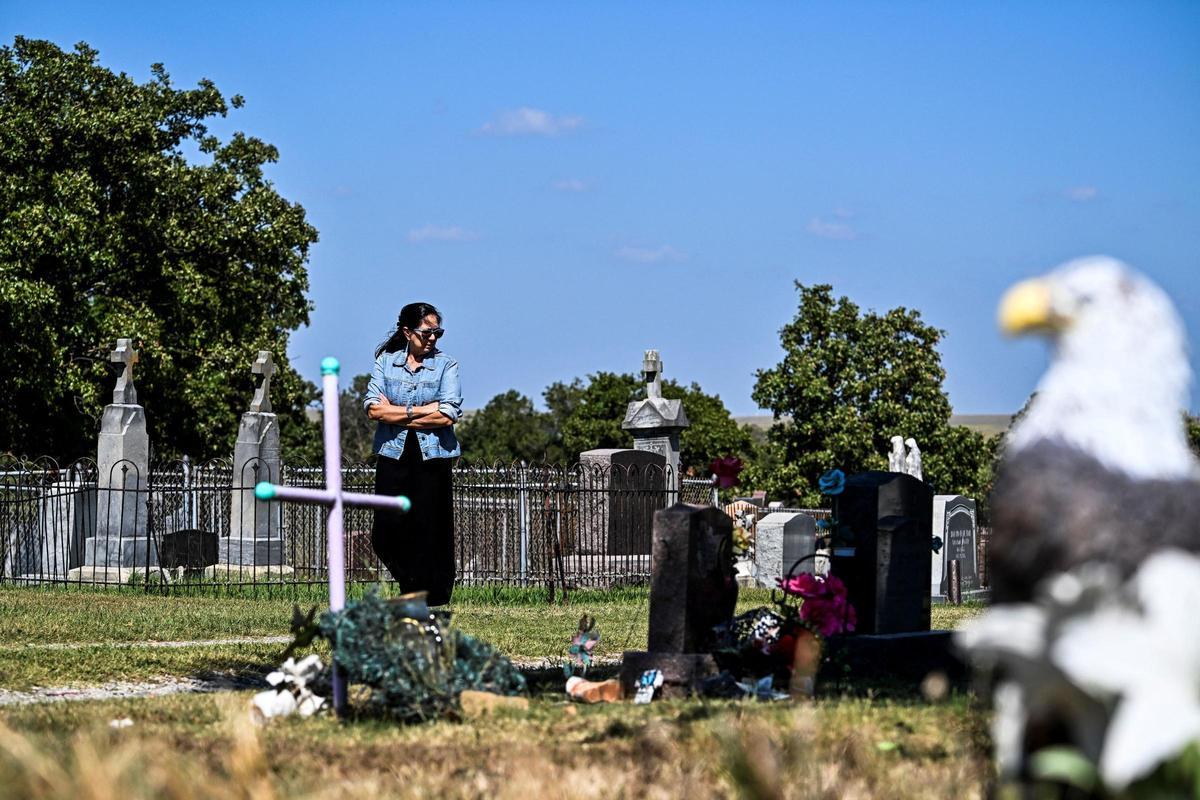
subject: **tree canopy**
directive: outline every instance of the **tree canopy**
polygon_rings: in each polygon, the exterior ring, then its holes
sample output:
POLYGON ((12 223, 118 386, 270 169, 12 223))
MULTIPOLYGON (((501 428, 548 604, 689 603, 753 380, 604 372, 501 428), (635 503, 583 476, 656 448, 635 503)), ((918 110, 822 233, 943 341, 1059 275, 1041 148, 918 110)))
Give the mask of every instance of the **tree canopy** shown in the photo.
POLYGON ((281 425, 285 456, 320 443, 303 413, 316 391, 285 362, 289 332, 308 321, 306 260, 317 235, 301 207, 277 194, 263 169, 279 157, 275 147, 239 132, 224 141, 209 133, 206 122, 244 103, 236 94, 227 101, 209 80, 192 89, 175 89, 161 64, 151 66, 151 79, 144 84, 100 66, 97 52, 83 43, 69 53, 48 42, 20 38, 0 49, 0 268, 0 366, 6 376, 0 410, 0 449, 66 457, 92 453, 101 409, 110 399, 115 375, 107 357, 118 337, 132 338, 141 355, 134 377, 158 453, 224 456, 232 447, 240 412, 247 410, 256 380, 250 369, 258 349, 272 351, 277 365, 271 397, 281 425))
POLYGON ((816 480, 826 470, 837 467, 848 473, 885 467, 892 435, 915 438, 922 451, 925 478, 939 492, 980 497, 988 485, 996 442, 966 428, 950 426, 951 406, 942 386, 945 376, 937 346, 944 332, 925 323, 917 311, 899 307, 882 314, 862 311, 846 297, 835 299, 830 285, 805 286, 797 281, 799 299, 797 316, 780 331, 785 357, 775 367, 759 370, 752 396, 760 407, 772 409, 777 421, 767 434, 772 452, 754 462, 745 478, 774 498, 815 506, 821 502, 816 480))
MULTIPOLYGON (((645 397, 645 385, 634 375, 598 371, 586 379, 552 383, 543 394, 548 411, 538 412, 530 399, 513 390, 496 396, 486 406, 460 425, 459 434, 467 458, 480 461, 545 461, 569 464, 585 450, 609 447, 633 447, 633 436, 620 427, 629 403, 645 397)), ((663 381, 663 397, 681 400, 691 425, 681 433, 681 464, 705 474, 711 459, 727 455, 746 456, 751 448, 750 434, 738 426, 718 396, 707 395, 696 383, 684 388, 672 380, 663 381)))

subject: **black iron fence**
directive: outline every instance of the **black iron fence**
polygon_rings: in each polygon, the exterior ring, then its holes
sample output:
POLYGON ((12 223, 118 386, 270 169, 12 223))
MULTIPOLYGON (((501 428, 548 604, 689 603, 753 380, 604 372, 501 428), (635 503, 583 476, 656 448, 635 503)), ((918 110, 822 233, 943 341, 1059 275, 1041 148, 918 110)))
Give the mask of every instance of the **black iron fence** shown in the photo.
MULTIPOLYGON (((237 474, 227 458, 196 464, 186 459, 154 464, 144 472, 128 461, 119 463, 101 475, 94 462, 83 460, 64 467, 47 458, 31 461, 0 458, 0 580, 8 583, 153 587, 165 591, 216 586, 318 586, 327 583, 326 509, 320 506, 264 503, 253 496, 254 486, 263 479, 298 486, 323 487, 324 471, 319 467, 284 465, 278 477, 262 462, 251 462, 237 474)), ((648 583, 653 512, 677 501, 702 502, 711 497, 707 481, 676 482, 669 468, 637 466, 476 465, 461 463, 454 468, 454 530, 458 576, 461 583, 608 587, 648 583)), ((345 508, 347 579, 364 584, 385 581, 390 577, 375 555, 370 542, 374 511, 362 508, 345 508)), ((346 490, 373 492, 374 470, 369 464, 347 463, 341 469, 346 490)))

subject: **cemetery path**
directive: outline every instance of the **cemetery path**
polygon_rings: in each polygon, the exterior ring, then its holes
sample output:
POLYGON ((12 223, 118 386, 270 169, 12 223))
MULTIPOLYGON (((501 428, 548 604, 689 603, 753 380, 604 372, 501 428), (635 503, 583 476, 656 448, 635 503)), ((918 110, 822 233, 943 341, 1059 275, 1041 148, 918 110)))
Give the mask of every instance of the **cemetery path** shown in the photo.
POLYGON ((70 650, 94 648, 99 649, 144 648, 182 648, 250 644, 266 644, 289 643, 295 638, 291 636, 262 636, 258 637, 242 637, 219 639, 167 641, 86 642, 52 643, 33 643, 14 645, 0 645, 0 652, 7 652, 37 650, 70 650))
POLYGON ((6 706, 69 701, 102 700, 154 697, 183 693, 207 693, 252 688, 261 688, 262 680, 257 676, 245 678, 223 676, 210 679, 186 678, 167 678, 154 682, 112 682, 90 687, 37 687, 29 691, 15 691, 0 689, 0 707, 6 706))

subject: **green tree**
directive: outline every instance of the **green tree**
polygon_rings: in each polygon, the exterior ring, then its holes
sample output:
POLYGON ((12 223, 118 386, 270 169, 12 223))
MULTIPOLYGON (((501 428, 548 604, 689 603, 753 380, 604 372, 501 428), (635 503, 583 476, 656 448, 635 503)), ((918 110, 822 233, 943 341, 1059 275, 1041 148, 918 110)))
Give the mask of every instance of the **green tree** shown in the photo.
MULTIPOLYGON (((632 447, 633 436, 620 427, 629 403, 645 398, 645 385, 635 375, 601 372, 590 376, 586 386, 577 380, 570 386, 578 387, 578 394, 562 426, 563 449, 571 458, 588 449, 611 447, 632 447)), ((735 422, 719 396, 706 394, 697 383, 686 387, 667 379, 661 387, 664 398, 681 400, 690 424, 680 435, 681 466, 706 476, 708 466, 714 458, 729 455, 747 457, 752 451, 751 435, 735 422)), ((547 390, 547 402, 552 388, 559 397, 568 392, 563 384, 556 384, 547 390)))
POLYGON ((1185 414, 1185 422, 1189 443, 1194 453, 1200 458, 1200 417, 1193 416, 1189 414, 1185 414))
POLYGON ((364 462, 372 458, 374 437, 377 423, 368 418, 363 405, 371 375, 361 374, 353 377, 348 387, 341 390, 339 397, 340 427, 342 454, 344 458, 358 462, 364 462))
POLYGON ((549 415, 535 409, 531 400, 515 390, 510 390, 492 398, 483 408, 458 425, 457 433, 466 458, 476 463, 511 462, 537 462, 545 460, 552 436, 549 415))
POLYGON ((226 455, 231 451, 240 413, 246 409, 256 381, 250 369, 258 349, 272 350, 279 368, 272 383, 272 401, 280 422, 285 457, 320 452, 320 436, 303 414, 316 392, 285 361, 289 332, 308 321, 306 259, 317 234, 300 206, 281 198, 264 174, 264 166, 277 160, 276 148, 238 132, 224 142, 209 134, 205 122, 243 104, 236 94, 227 101, 209 80, 187 90, 175 89, 162 65, 151 66, 152 79, 142 84, 100 66, 97 52, 83 43, 69 53, 48 42, 20 38, 0 49, 0 342, 0 367, 6 376, 0 404, 0 449, 68 457, 92 453, 101 409, 110 399, 114 378, 108 355, 118 337, 131 337, 141 352, 135 379, 156 449, 162 454, 226 455))
POLYGON ((767 435, 774 454, 752 465, 745 478, 774 498, 810 506, 821 503, 816 481, 824 471, 836 467, 850 473, 871 469, 884 469, 892 435, 914 437, 922 449, 924 476, 938 491, 979 497, 988 477, 995 445, 976 432, 950 425, 951 406, 942 386, 945 374, 937 346, 944 332, 923 322, 918 311, 898 307, 883 314, 862 311, 846 297, 835 299, 830 285, 806 286, 797 282, 799 301, 796 317, 780 331, 785 357, 774 368, 759 370, 752 396, 760 407, 772 409, 777 420, 767 435), (768 472, 761 467, 772 460, 779 466, 768 472))

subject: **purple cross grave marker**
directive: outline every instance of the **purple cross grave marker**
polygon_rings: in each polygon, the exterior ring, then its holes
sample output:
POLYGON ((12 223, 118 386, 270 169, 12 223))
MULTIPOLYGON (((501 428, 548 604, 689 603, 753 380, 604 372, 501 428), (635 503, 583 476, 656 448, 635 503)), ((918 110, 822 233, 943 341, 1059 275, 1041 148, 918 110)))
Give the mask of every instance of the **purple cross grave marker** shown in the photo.
MULTIPOLYGON (((407 511, 411 508, 411 501, 405 496, 386 496, 342 491, 338 382, 339 364, 337 358, 327 357, 321 363, 323 390, 324 449, 326 486, 324 490, 286 486, 260 482, 255 488, 255 496, 262 501, 290 501, 328 506, 327 538, 330 611, 339 611, 345 606, 345 569, 343 513, 345 505, 407 511)), ((333 703, 335 711, 340 715, 344 714, 347 696, 347 687, 344 672, 333 662, 333 703)))

